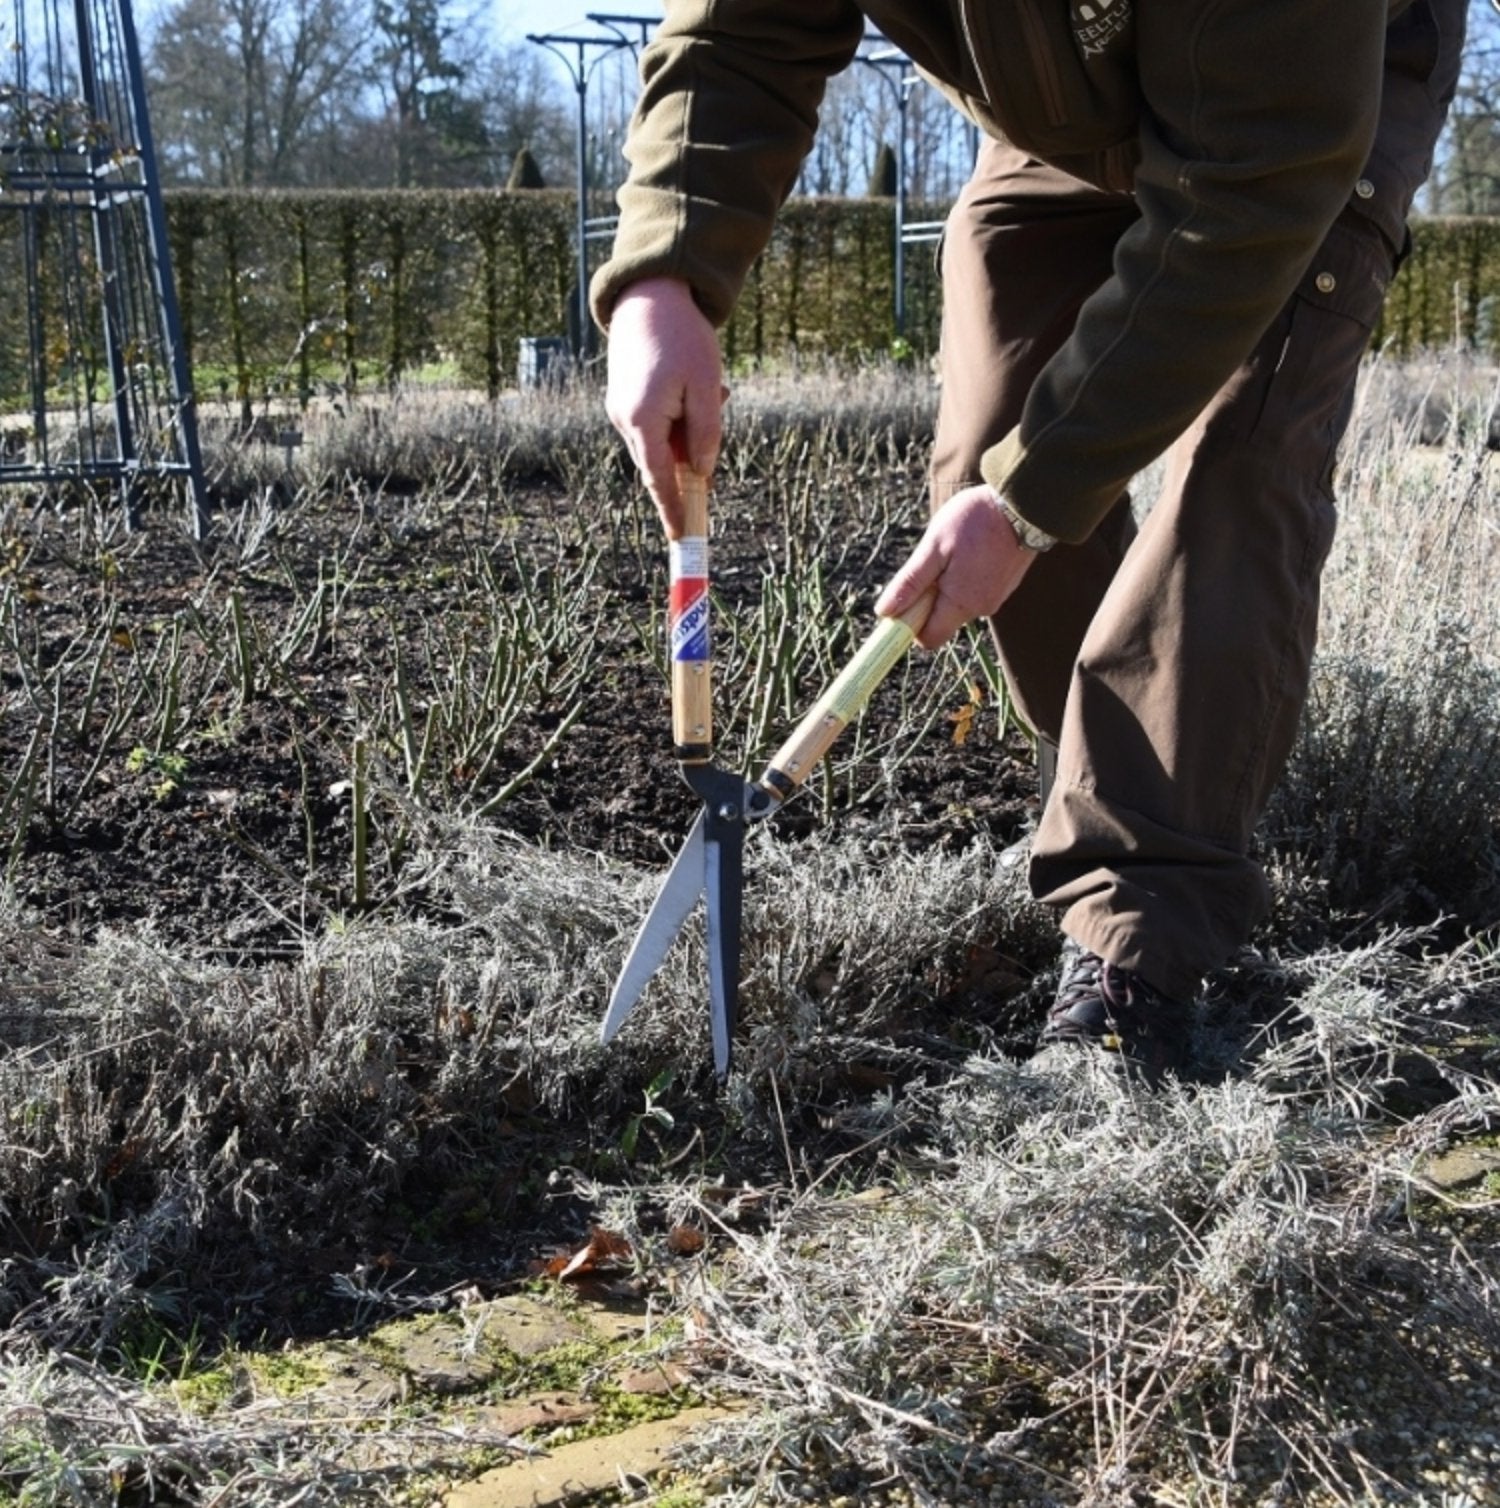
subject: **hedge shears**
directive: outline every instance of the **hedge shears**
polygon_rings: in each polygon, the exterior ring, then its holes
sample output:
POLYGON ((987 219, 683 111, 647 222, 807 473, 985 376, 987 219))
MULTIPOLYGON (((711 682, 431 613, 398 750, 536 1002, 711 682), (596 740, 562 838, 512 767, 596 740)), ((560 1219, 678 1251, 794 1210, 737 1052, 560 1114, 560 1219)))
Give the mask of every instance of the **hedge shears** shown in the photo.
POLYGON ((706 478, 680 464, 676 473, 684 506, 683 536, 669 544, 669 623, 673 748, 683 779, 703 805, 638 932, 611 995, 601 1030, 602 1043, 613 1039, 702 897, 706 914, 712 1043, 715 1069, 720 1081, 728 1077, 739 979, 744 837, 748 826, 773 814, 799 787, 912 643, 933 605, 931 590, 898 618, 884 618, 774 756, 756 783, 713 764, 706 478))

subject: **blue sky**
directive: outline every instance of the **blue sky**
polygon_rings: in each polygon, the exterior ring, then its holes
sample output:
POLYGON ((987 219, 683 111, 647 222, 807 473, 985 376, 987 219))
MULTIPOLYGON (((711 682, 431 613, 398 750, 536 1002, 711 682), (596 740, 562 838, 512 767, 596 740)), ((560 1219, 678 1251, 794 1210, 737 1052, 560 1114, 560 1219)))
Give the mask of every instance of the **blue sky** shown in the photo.
POLYGON ((529 33, 570 31, 575 25, 586 31, 599 30, 585 22, 588 12, 627 15, 660 16, 663 8, 659 0, 494 0, 494 12, 497 31, 506 40, 518 40, 529 33))
MULTIPOLYGON (((577 27, 589 32, 598 31, 584 20, 589 12, 660 17, 663 8, 660 0, 491 0, 489 8, 498 36, 507 41, 519 41, 528 33, 567 31, 577 27)), ((167 0, 134 0, 135 13, 140 23, 148 23, 164 6, 167 0)), ((466 10, 463 0, 459 0, 458 10, 466 10)), ((481 6, 476 8, 481 15, 485 7, 481 6)))

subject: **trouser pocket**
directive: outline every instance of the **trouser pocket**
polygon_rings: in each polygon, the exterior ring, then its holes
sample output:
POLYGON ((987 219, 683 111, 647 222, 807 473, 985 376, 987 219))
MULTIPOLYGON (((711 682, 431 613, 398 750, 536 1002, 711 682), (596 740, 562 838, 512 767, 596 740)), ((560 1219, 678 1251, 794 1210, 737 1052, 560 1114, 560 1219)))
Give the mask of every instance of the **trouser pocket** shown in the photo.
POLYGON ((1259 365, 1265 390, 1250 437, 1255 445, 1303 451, 1325 479, 1347 422, 1358 368, 1379 317, 1395 268, 1395 255, 1377 226, 1348 211, 1333 226, 1284 310, 1262 341, 1259 365))

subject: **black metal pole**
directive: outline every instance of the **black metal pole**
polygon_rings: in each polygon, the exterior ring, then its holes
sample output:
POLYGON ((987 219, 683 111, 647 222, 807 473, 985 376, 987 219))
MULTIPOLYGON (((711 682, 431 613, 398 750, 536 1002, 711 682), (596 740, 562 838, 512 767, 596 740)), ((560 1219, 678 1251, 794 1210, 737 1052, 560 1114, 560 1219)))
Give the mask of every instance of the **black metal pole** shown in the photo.
POLYGON ((874 68, 883 81, 893 88, 898 117, 896 153, 896 187, 894 211, 893 265, 893 319, 894 335, 897 340, 904 339, 906 323, 906 242, 907 114, 910 90, 915 81, 914 66, 905 54, 894 48, 882 52, 862 55, 859 60, 874 68), (891 67, 897 71, 893 79, 887 72, 891 67))
POLYGON ((121 34, 144 187, 152 273, 166 341, 178 435, 188 476, 194 539, 201 539, 207 527, 208 500, 197 425, 195 397, 191 369, 182 334, 182 324, 170 259, 170 242, 160 186, 141 57, 133 15, 132 0, 120 0, 121 34))
MULTIPOLYGON (((128 525, 133 528, 138 520, 134 473, 139 459, 129 399, 129 387, 123 347, 127 337, 122 303, 112 196, 101 178, 111 165, 109 140, 88 143, 91 212, 99 270, 105 352, 112 386, 116 428, 116 446, 125 478, 125 512, 128 525)), ((97 74, 93 19, 86 0, 75 0, 74 10, 78 44, 80 86, 93 121, 107 119, 97 74)))
POLYGON ((588 293, 587 202, 589 183, 587 156, 587 96, 589 79, 593 70, 610 54, 632 44, 617 31, 611 36, 572 36, 564 34, 528 34, 527 41, 544 47, 560 58, 567 68, 578 98, 577 118, 576 171, 577 212, 576 217, 576 255, 578 286, 576 292, 577 335, 575 354, 581 363, 589 349, 590 315, 588 293), (603 48, 603 53, 591 66, 586 58, 589 47, 603 48), (574 64, 562 50, 565 46, 576 49, 577 58, 574 64))
POLYGON ((31 384, 32 414, 36 459, 44 466, 50 461, 50 443, 47 406, 48 363, 44 301, 46 266, 45 238, 34 199, 24 218, 23 226, 31 384))
POLYGON ((587 76, 583 63, 583 50, 581 46, 577 88, 578 97, 576 186, 577 198, 576 234, 577 238, 577 347, 575 355, 580 364, 587 358, 589 323, 587 224, 588 166, 587 159, 587 76))
POLYGON ((607 27, 617 35, 623 44, 634 48, 645 44, 651 29, 660 23, 660 17, 649 17, 630 14, 599 13, 589 12, 585 18, 595 24, 607 27), (626 25, 638 27, 641 31, 638 40, 632 43, 619 29, 626 25))
POLYGON ((897 170, 895 217, 896 221, 895 242, 895 268, 894 322, 896 339, 904 340, 906 324, 906 254, 905 250, 907 114, 908 94, 906 77, 902 77, 897 88, 898 129, 896 158, 897 170))

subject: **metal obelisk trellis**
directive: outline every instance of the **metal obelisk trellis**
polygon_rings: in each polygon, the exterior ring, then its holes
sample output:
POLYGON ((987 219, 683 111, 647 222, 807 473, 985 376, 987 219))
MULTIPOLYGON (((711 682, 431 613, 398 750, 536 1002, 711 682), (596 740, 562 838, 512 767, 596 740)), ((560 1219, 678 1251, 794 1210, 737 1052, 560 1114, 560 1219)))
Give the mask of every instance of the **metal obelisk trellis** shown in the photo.
POLYGON ((131 0, 0 0, 0 117, 0 382, 0 483, 99 483, 117 486, 132 517, 144 484, 151 478, 177 479, 187 486, 195 532, 202 530, 205 496, 190 377, 169 261, 169 248, 131 0))

